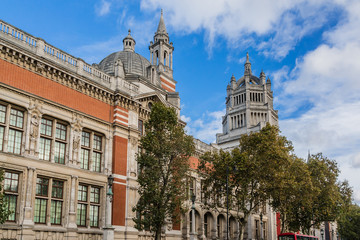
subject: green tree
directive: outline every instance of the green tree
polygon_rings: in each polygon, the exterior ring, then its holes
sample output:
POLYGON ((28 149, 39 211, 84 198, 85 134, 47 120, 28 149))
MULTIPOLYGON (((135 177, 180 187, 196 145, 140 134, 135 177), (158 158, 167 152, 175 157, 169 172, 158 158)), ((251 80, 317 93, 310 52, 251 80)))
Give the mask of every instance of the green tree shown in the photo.
POLYGON ((335 221, 340 214, 350 204, 352 191, 347 182, 342 182, 338 181, 339 170, 336 161, 328 159, 320 153, 310 157, 307 163, 303 160, 294 158, 291 165, 286 171, 288 175, 283 177, 282 185, 276 185, 276 191, 273 191, 272 200, 272 205, 274 209, 280 213, 282 224, 282 231, 296 231, 300 230, 305 233, 309 233, 312 227, 318 227, 323 221, 335 221))
POLYGON ((2 224, 6 221, 8 217, 11 213, 8 209, 7 200, 3 191, 3 184, 2 184, 4 180, 4 171, 2 170, 0 170, 0 224, 2 224))
POLYGON ((240 148, 234 149, 231 153, 222 151, 218 153, 205 153, 201 158, 201 162, 199 169, 204 178, 204 194, 206 199, 210 199, 205 204, 210 208, 223 212, 226 207, 226 191, 225 187, 228 179, 229 207, 236 212, 236 217, 240 225, 240 239, 243 240, 245 227, 250 214, 259 213, 257 210, 262 208, 270 198, 275 184, 283 179, 281 174, 283 166, 289 164, 290 154, 293 148, 291 143, 284 137, 279 135, 279 129, 268 124, 259 132, 251 133, 248 135, 242 135, 240 139, 240 148))
POLYGON ((342 239, 349 240, 359 240, 360 238, 360 208, 359 206, 355 204, 351 204, 347 210, 342 214, 338 220, 338 230, 342 239))
POLYGON ((335 221, 339 215, 339 214, 344 203, 343 199, 346 197, 342 195, 341 187, 342 183, 338 181, 339 170, 335 160, 331 160, 319 153, 318 154, 312 155, 309 160, 307 165, 310 172, 313 189, 312 193, 313 201, 312 207, 304 209, 303 225, 302 227, 305 232, 309 232, 311 227, 314 226, 318 227, 321 222, 328 221, 335 221))
POLYGON ((137 214, 134 219, 137 229, 141 230, 145 229, 153 233, 155 238, 160 240, 162 228, 167 219, 180 219, 182 203, 186 197, 186 191, 184 181, 186 175, 189 169, 189 158, 193 153, 195 148, 193 138, 185 134, 183 127, 178 123, 178 119, 174 109, 166 107, 159 103, 153 105, 149 120, 145 124, 145 134, 140 141, 140 146, 142 150, 137 157, 138 164, 140 169, 138 177, 138 182, 139 186, 138 191, 140 197, 136 205, 133 209, 137 214))
POLYGON ((282 181, 278 181, 278 185, 274 185, 274 188, 272 192, 271 205, 275 211, 280 213, 281 225, 281 232, 287 232, 291 231, 295 232, 301 229, 304 209, 311 209, 313 204, 313 199, 312 194, 313 190, 310 173, 304 160, 298 158, 294 155, 291 160, 289 165, 283 168, 283 172, 278 173, 282 175, 282 181))

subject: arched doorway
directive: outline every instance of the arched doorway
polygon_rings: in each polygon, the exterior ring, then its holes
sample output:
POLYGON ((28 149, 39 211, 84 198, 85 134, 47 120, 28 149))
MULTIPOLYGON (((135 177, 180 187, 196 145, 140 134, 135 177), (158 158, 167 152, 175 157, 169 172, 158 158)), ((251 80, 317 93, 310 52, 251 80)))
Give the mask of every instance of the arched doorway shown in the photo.
POLYGON ((226 239, 226 220, 224 216, 225 215, 219 214, 217 218, 217 235, 218 239, 226 239))
POLYGON ((204 235, 206 238, 207 239, 211 239, 212 237, 212 232, 214 219, 212 214, 210 212, 206 212, 208 213, 205 213, 204 218, 204 225, 203 227, 204 231, 204 235))

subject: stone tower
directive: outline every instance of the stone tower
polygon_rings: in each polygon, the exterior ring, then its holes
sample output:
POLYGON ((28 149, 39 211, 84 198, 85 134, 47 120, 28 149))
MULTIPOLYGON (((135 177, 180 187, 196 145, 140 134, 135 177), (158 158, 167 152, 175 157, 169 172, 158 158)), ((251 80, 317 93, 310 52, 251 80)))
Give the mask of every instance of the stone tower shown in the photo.
POLYGON ((169 36, 167 32, 163 16, 163 12, 161 9, 161 15, 157 30, 155 33, 153 41, 150 42, 149 51, 150 49, 150 62, 156 69, 159 73, 163 73, 171 77, 173 73, 173 49, 174 51, 173 43, 169 41, 169 36))
POLYGON ((273 125, 278 125, 278 111, 273 109, 273 93, 271 90, 271 81, 269 77, 267 80, 265 74, 262 70, 259 77, 252 75, 251 65, 248 52, 246 56, 246 61, 244 65, 245 70, 243 77, 237 80, 233 75, 231 78, 230 83, 227 87, 226 108, 226 113, 222 120, 223 129, 223 133, 217 134, 216 141, 219 147, 225 150, 230 150, 238 146, 239 146, 239 139, 242 134, 246 134, 253 131, 259 131, 268 122, 273 125))

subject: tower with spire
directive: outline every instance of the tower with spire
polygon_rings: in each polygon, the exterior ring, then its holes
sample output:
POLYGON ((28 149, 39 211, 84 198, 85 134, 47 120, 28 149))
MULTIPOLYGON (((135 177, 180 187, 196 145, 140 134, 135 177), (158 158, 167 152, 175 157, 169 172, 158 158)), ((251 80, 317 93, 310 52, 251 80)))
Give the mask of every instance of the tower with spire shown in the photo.
POLYGON ((150 42, 149 51, 150 49, 150 63, 154 66, 156 66, 156 70, 160 73, 163 73, 172 78, 173 72, 173 51, 174 49, 172 41, 171 43, 167 32, 163 16, 163 10, 161 10, 161 14, 160 19, 157 30, 154 35, 153 41, 150 42))
POLYGON ((273 93, 271 89, 271 82, 269 77, 266 81, 266 76, 262 69, 259 77, 252 75, 251 63, 249 59, 249 55, 247 52, 246 57, 246 61, 244 65, 244 74, 238 81, 233 74, 227 87, 226 108, 226 113, 222 120, 223 132, 216 135, 216 141, 219 147, 225 150, 230 150, 238 146, 239 146, 240 135, 250 133, 248 132, 258 131, 265 126, 267 122, 273 125, 278 125, 278 111, 273 109, 273 93))

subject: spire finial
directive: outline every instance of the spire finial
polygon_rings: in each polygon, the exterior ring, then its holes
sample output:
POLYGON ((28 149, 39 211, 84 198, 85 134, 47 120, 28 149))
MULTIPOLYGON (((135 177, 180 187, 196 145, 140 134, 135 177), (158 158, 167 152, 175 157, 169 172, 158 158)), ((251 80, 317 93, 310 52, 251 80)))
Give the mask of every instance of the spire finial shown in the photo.
POLYGON ((157 33, 163 34, 167 34, 167 33, 164 21, 163 14, 163 9, 161 9, 161 15, 157 31, 157 33))
POLYGON ((128 35, 131 35, 131 29, 128 29, 128 35))
POLYGON ((244 65, 245 65, 245 71, 244 75, 246 75, 251 76, 252 74, 251 68, 251 64, 249 60, 249 55, 247 51, 246 56, 246 61, 244 65))

